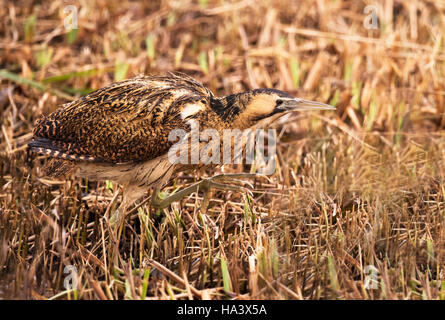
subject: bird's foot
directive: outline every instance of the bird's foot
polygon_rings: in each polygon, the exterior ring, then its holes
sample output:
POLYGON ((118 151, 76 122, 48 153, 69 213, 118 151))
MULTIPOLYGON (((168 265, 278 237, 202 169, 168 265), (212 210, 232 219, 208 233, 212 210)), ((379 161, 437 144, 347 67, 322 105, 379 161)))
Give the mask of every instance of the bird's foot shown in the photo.
POLYGON ((204 195, 202 208, 206 209, 209 203, 212 189, 228 190, 237 192, 248 193, 251 197, 252 192, 248 189, 240 185, 248 184, 252 188, 254 187, 250 182, 239 179, 246 178, 252 178, 265 177, 264 175, 247 173, 241 173, 239 174, 220 174, 213 177, 204 179, 189 186, 179 191, 174 193, 163 199, 159 198, 160 190, 158 188, 154 190, 151 201, 152 206, 158 209, 162 209, 168 206, 172 203, 178 201, 187 196, 199 190, 204 191, 204 195), (220 183, 220 181, 227 182, 225 183, 220 183))

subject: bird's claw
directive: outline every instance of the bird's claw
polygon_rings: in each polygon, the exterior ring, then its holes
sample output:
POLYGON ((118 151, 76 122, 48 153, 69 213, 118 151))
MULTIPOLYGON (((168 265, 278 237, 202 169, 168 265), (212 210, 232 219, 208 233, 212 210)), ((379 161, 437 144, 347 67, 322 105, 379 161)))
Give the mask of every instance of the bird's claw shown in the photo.
POLYGON ((207 178, 193 184, 184 189, 172 194, 166 198, 162 199, 159 197, 160 189, 155 190, 152 196, 151 203, 152 206, 158 209, 164 208, 173 202, 178 201, 184 197, 198 191, 204 191, 204 207, 207 207, 209 200, 210 202, 211 189, 229 190, 232 191, 246 193, 249 197, 253 197, 252 191, 242 186, 247 184, 250 188, 254 188, 253 184, 248 181, 240 180, 242 178, 252 178, 265 177, 264 175, 253 173, 235 173, 231 174, 222 174, 207 178), (219 183, 222 179, 225 183, 219 183))

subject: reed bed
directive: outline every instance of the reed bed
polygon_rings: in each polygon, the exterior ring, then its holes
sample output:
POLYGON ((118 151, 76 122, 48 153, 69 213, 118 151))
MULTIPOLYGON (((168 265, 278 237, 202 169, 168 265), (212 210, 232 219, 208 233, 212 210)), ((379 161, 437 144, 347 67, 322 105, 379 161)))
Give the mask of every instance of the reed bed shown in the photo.
MULTIPOLYGON (((4 1, 0 6, 0 299, 436 299, 445 299, 445 162, 445 52, 444 47, 445 1, 416 1, 387 0, 251 1, 202 0, 196 1, 4 1), (158 213, 144 199, 134 207, 117 235, 108 228, 108 216, 121 200, 118 185, 72 178, 65 181, 47 180, 39 171, 46 158, 27 153, 26 148, 36 118, 109 83, 139 74, 155 74, 177 70, 194 76, 219 96, 254 88, 271 87, 287 91, 296 96, 336 105, 336 112, 298 113, 275 124, 280 139, 277 146, 277 171, 267 179, 253 181, 252 196, 234 192, 214 192, 207 211, 201 210, 202 193, 195 194, 158 213), (69 4, 76 9, 78 29, 65 29, 69 4), (65 289, 70 275, 66 266, 75 266, 78 276, 77 289, 65 289), (366 7, 376 8, 377 29, 364 28, 370 17, 366 7)), ((204 177, 220 173, 220 169, 211 171, 182 174, 165 188, 168 193, 204 177)), ((224 172, 249 172, 250 165, 224 166, 224 172)))

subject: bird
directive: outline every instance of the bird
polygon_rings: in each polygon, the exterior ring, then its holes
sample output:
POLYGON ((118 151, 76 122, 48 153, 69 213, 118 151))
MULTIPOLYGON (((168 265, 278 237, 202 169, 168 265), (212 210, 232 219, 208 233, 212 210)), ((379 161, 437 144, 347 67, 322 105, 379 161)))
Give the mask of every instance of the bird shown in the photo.
MULTIPOLYGON (((161 209, 200 189, 218 188, 230 190, 235 188, 218 182, 227 178, 232 179, 244 177, 244 173, 222 174, 199 181, 161 200, 160 194, 163 186, 180 172, 197 169, 212 165, 206 164, 200 160, 196 163, 182 163, 172 161, 169 152, 175 144, 180 150, 188 149, 192 153, 194 148, 190 144, 186 146, 170 139, 172 132, 180 130, 190 136, 193 123, 198 123, 201 129, 214 129, 218 134, 226 130, 237 129, 241 130, 266 127, 289 112, 308 110, 335 110, 335 107, 319 102, 296 98, 286 92, 271 88, 255 89, 220 97, 215 96, 212 91, 190 76, 179 72, 170 72, 165 74, 153 75, 140 75, 133 78, 113 83, 78 99, 63 105, 48 115, 42 115, 36 122, 28 148, 35 153, 48 156, 49 160, 43 168, 43 174, 50 177, 67 177, 71 175, 98 181, 109 180, 122 186, 122 202, 109 220, 111 225, 120 225, 130 205, 142 197, 149 188, 153 188, 151 203, 155 208, 161 209)), ((212 143, 221 144, 220 140, 215 139, 212 143)), ((205 142, 199 141, 197 149, 205 142)))

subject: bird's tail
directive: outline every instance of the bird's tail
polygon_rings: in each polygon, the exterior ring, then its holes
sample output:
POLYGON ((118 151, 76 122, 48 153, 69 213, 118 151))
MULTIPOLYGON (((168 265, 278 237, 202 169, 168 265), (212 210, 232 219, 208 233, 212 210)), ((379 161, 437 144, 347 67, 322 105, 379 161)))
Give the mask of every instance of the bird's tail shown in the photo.
POLYGON ((50 156, 56 158, 69 160, 90 161, 95 162, 101 160, 91 156, 80 153, 80 148, 76 144, 39 137, 35 137, 32 141, 28 143, 28 147, 33 151, 42 154, 50 156))

